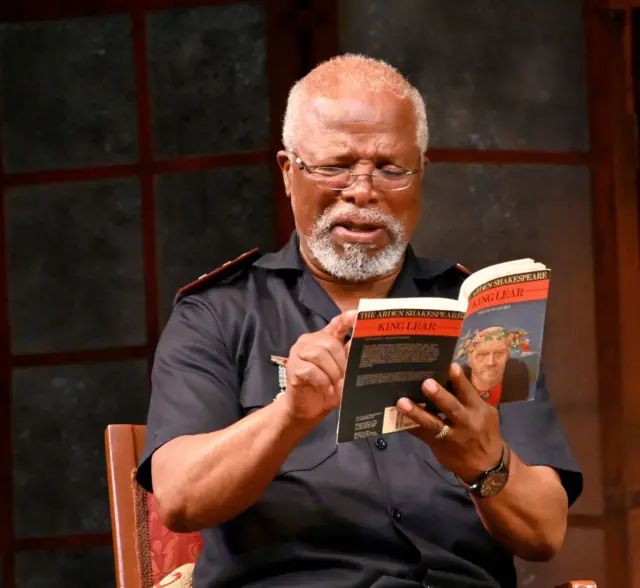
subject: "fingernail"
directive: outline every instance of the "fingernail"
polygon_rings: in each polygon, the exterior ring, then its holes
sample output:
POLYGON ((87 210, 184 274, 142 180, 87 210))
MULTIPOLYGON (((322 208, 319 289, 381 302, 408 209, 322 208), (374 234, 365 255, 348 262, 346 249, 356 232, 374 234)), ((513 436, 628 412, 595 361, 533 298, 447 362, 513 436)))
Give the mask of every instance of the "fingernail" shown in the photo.
POLYGON ((459 364, 455 363, 453 363, 451 367, 451 371, 454 376, 459 376, 461 372, 461 368, 459 364))
POLYGON ((398 400, 397 404, 397 408, 402 411, 407 412, 411 411, 412 407, 412 404, 410 400, 406 398, 402 398, 398 400))
POLYGON ((436 382, 432 379, 427 379, 424 383, 424 390, 431 394, 435 394, 437 391, 437 386, 436 382))

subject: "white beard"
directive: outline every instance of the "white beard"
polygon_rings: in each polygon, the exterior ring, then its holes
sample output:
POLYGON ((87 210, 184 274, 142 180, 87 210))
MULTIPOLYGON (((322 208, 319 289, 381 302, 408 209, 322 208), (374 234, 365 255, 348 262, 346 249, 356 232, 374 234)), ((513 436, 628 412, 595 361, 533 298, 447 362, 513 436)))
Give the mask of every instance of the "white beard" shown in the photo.
POLYGON ((318 217, 310 233, 306 239, 311 254, 325 271, 336 278, 350 282, 362 282, 391 273, 400 265, 408 243, 404 228, 400 222, 391 215, 379 211, 359 208, 355 206, 348 205, 328 210, 318 217), (376 246, 356 243, 347 243, 336 247, 331 241, 331 232, 335 225, 335 218, 347 216, 355 222, 381 224, 391 236, 391 242, 376 253, 371 253, 376 246))

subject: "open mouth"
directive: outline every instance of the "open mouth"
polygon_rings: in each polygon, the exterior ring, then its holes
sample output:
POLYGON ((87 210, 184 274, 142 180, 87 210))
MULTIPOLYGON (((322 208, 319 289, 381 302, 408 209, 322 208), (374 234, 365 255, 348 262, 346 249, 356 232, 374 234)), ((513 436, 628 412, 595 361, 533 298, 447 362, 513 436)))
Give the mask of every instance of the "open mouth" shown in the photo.
POLYGON ((346 230, 350 232, 363 233, 371 233, 383 228, 379 225, 368 223, 361 223, 349 221, 342 221, 336 223, 333 228, 338 227, 346 230))
POLYGON ((347 243, 359 244, 368 246, 381 245, 384 240, 384 231, 382 226, 373 223, 359 222, 355 222, 344 220, 340 220, 334 224, 332 231, 333 235, 340 241, 347 243))

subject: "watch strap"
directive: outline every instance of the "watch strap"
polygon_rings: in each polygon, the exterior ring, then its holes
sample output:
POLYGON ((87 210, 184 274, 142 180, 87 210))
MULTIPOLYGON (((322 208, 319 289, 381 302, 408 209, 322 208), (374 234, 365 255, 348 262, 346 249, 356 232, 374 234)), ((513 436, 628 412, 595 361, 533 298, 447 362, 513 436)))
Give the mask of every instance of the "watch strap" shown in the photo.
POLYGON ((465 489, 475 496, 484 497, 481 491, 484 483, 488 477, 500 473, 509 474, 509 470, 511 459, 511 451, 506 441, 503 445, 503 451, 499 463, 495 466, 482 473, 474 482, 470 483, 466 482, 456 475, 456 477, 465 489))

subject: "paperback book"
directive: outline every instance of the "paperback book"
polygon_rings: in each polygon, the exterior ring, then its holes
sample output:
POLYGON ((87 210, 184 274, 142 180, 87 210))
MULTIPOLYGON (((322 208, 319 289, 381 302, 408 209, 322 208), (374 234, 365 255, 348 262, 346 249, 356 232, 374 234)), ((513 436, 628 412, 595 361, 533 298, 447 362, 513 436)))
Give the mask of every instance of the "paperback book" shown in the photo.
POLYGON ((534 394, 538 376, 551 271, 545 265, 530 259, 521 259, 487 267, 472 274, 462 284, 458 299, 428 297, 412 298, 361 299, 346 366, 343 394, 339 413, 337 437, 338 444, 366 437, 403 431, 418 426, 412 421, 395 408, 398 398, 407 397, 436 414, 438 410, 422 393, 421 386, 425 379, 432 378, 449 389, 448 375, 452 361, 460 364, 467 378, 482 398, 493 405, 531 400, 534 394))

